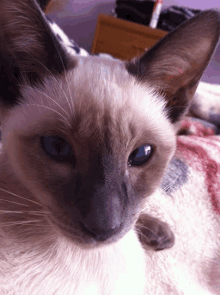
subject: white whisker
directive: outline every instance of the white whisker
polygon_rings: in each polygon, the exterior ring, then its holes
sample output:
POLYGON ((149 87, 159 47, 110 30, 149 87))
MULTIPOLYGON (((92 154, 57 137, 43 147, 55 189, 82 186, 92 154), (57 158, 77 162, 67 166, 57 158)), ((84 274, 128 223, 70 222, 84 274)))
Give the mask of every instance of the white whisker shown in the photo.
POLYGON ((10 200, 0 199, 0 202, 3 202, 1 201, 6 202, 18 205, 27 207, 31 207, 28 205, 16 202, 10 200))
POLYGON ((61 116, 64 120, 69 126, 71 129, 71 125, 70 124, 64 116, 57 111, 52 108, 49 107, 44 105, 34 104, 28 104, 30 107, 30 105, 35 106, 37 106, 45 108, 55 112, 56 113, 61 116))
POLYGON ((138 235, 141 236, 142 236, 148 240, 146 241, 150 241, 150 239, 139 230, 137 229, 135 230, 138 235))
POLYGON ((39 211, 21 211, 5 210, 0 210, 0 215, 1 213, 5 214, 9 214, 11 213, 15 214, 14 213, 19 214, 23 214, 38 215, 43 215, 51 212, 41 211, 37 212, 39 211))
POLYGON ((40 223, 41 220, 27 220, 29 221, 25 221, 11 222, 3 223, 2 225, 0 222, 0 227, 6 226, 17 225, 29 225, 31 223, 36 223, 34 222, 38 223, 36 222, 40 223))
MULTIPOLYGON (((34 87, 34 91, 36 91, 41 94, 42 94, 46 97, 53 101, 55 104, 59 106, 61 110, 65 113, 67 117, 69 116, 65 109, 56 101, 52 98, 46 94, 42 91, 39 90, 35 88, 34 87)), ((33 89, 31 86, 25 86, 31 89, 33 89)))
MULTIPOLYGON (((29 53, 29 54, 33 59, 37 60, 37 62, 43 66, 45 70, 49 72, 47 73, 50 73, 51 77, 53 77, 53 78, 56 82, 59 87, 62 91, 66 99, 69 106, 70 111, 70 113, 72 109, 70 104, 69 101, 69 100, 65 92, 56 78, 48 68, 39 60, 35 57, 29 53)), ((58 53, 62 62, 62 64, 63 62, 60 55, 59 52, 58 53)), ((64 69, 64 73, 65 71, 65 67, 64 69)), ((55 49, 58 51, 57 48, 55 49)), ((64 68, 64 65, 64 63, 63 65, 64 68)))
POLYGON ((55 45, 58 54, 60 58, 61 64, 62 62, 65 77, 67 85, 69 92, 70 100, 72 104, 72 109, 69 103, 69 100, 68 100, 66 95, 66 98, 70 108, 70 112, 71 112, 73 116, 74 105, 73 104, 73 100, 71 94, 70 88, 69 86, 69 82, 67 77, 65 68, 62 58, 58 49, 55 42, 54 43, 54 47, 55 45))
MULTIPOLYGON (((0 190, 4 192, 17 197, 30 202, 38 205, 39 206, 44 207, 43 205, 38 202, 34 201, 24 197, 18 195, 2 188, 0 188, 0 190)), ((29 207, 31 206, 25 205, 23 206, 27 206, 29 207)), ((3 201, 7 201, 9 200, 5 200, 3 201)), ((12 200, 11 202, 13 203, 12 200)), ((17 204, 19 204, 18 202, 17 204)))
POLYGON ((172 186, 170 185, 173 185, 175 183, 179 176, 178 174, 171 182, 170 180, 170 183, 166 186, 161 189, 165 192, 172 186))
POLYGON ((148 230, 153 233, 157 238, 158 236, 154 231, 147 227, 143 225, 138 225, 137 228, 141 233, 145 236, 141 231, 141 228, 144 228, 148 230))

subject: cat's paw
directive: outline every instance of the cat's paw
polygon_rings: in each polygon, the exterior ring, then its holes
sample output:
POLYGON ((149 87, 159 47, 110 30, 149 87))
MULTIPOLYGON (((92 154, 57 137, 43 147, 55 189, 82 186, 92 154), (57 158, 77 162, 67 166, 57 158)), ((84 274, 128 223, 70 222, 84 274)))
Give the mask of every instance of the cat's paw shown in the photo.
POLYGON ((174 245, 175 241, 175 237, 173 233, 169 227, 165 222, 163 222, 156 218, 152 217, 148 215, 142 215, 137 222, 136 227, 141 243, 148 246, 156 251, 162 250, 165 249, 170 248, 174 245))

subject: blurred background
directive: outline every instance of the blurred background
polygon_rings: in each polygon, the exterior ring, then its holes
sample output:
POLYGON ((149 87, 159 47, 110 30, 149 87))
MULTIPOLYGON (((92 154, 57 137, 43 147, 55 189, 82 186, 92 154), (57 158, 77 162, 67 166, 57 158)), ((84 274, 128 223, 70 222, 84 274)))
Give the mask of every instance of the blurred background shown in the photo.
MULTIPOLYGON (((98 16, 101 12, 109 15, 113 15, 116 3, 116 1, 110 0, 105 0, 101 1, 97 0, 60 0, 61 5, 53 10, 55 11, 49 13, 48 16, 58 24, 70 38, 74 39, 78 44, 79 46, 84 48, 90 52, 91 50, 94 35, 98 16)), ((212 8, 220 10, 220 0, 211 0, 205 1, 201 0, 164 0, 163 2, 162 11, 172 5, 183 7, 187 7, 192 9, 196 9, 203 10, 212 8)), ((212 60, 202 78, 202 80, 207 82, 214 83, 220 83, 220 45, 219 45, 212 60)))

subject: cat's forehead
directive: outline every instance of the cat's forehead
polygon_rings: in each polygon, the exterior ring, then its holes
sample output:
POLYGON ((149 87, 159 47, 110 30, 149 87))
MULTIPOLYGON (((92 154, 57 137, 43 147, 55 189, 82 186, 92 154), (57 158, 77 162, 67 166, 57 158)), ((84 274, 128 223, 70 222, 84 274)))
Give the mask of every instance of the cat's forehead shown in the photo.
POLYGON ((111 132, 120 132, 116 135, 121 137, 121 132, 126 133, 126 129, 129 133, 145 130, 155 130, 156 133, 171 126, 164 111, 164 102, 161 97, 155 95, 150 87, 144 86, 138 83, 134 77, 130 75, 125 68, 124 63, 116 60, 103 60, 89 57, 91 58, 79 58, 75 67, 71 70, 58 77, 48 77, 45 81, 43 88, 33 88, 29 86, 25 86, 22 91, 23 103, 13 112, 13 117, 20 116, 19 120, 21 128, 32 130, 44 130, 49 132, 57 130, 62 126, 63 129, 76 132, 83 136, 89 129, 91 133, 111 129, 111 132))

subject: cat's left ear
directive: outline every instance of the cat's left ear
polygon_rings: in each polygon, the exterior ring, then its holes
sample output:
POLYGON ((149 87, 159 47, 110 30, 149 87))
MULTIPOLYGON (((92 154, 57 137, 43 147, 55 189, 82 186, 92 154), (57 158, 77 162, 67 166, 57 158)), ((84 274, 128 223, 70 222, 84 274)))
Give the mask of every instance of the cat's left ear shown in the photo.
POLYGON ((140 58, 128 62, 126 66, 129 72, 137 77, 140 82, 150 86, 158 93, 163 94, 166 100, 166 105, 171 122, 175 123, 180 120, 182 116, 186 111, 198 85, 199 81, 209 62, 216 46, 219 40, 220 32, 220 14, 213 10, 202 12, 179 27, 167 35, 140 58))
POLYGON ((32 85, 40 85, 43 81, 45 77, 56 76, 61 74, 70 68, 74 67, 75 62, 68 53, 66 49, 62 45, 51 28, 45 16, 36 0, 0 0, 0 106, 12 106, 18 103, 20 95, 20 89, 23 78, 32 85))

